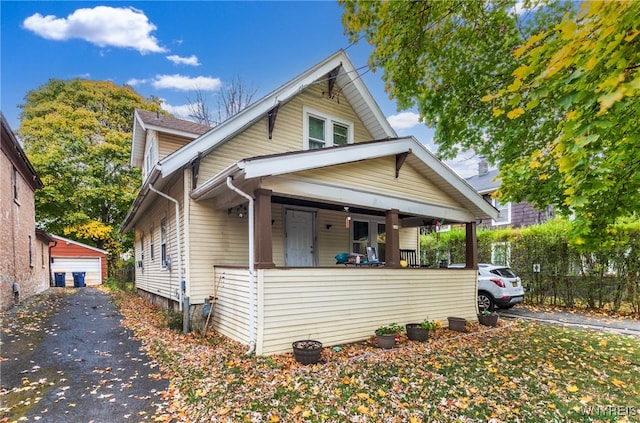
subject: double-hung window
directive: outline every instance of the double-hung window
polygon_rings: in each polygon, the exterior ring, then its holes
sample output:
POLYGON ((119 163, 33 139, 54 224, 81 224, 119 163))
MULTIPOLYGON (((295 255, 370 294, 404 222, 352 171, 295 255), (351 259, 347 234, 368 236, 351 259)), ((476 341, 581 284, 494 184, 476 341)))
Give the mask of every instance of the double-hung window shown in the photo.
POLYGON ((167 250, 166 239, 167 235, 166 230, 166 220, 163 218, 160 223, 160 231, 161 253, 161 259, 162 267, 164 268, 168 267, 167 258, 167 250))
POLYGON ((304 149, 318 149, 328 147, 353 143, 353 123, 305 108, 304 111, 304 131, 305 135, 304 142, 304 149))

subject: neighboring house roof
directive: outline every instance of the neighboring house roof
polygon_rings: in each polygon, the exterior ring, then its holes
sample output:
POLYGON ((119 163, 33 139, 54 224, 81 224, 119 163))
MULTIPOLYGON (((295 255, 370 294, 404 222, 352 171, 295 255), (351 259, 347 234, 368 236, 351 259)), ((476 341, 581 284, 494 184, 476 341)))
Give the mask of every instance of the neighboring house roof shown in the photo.
POLYGON ((499 188, 501 184, 501 180, 499 177, 499 170, 491 170, 484 174, 480 175, 475 175, 465 179, 478 193, 483 194, 488 194, 495 191, 499 188))
POLYGON ((212 127, 185 120, 179 119, 157 112, 153 112, 140 109, 135 109, 134 114, 134 122, 131 161, 132 166, 140 166, 143 161, 146 136, 146 130, 157 130, 166 133, 184 137, 190 139, 194 139, 212 129, 212 127))
POLYGON ((104 254, 108 254, 108 252, 99 248, 87 245, 83 243, 52 234, 51 236, 54 240, 59 242, 63 242, 76 245, 80 247, 100 253, 104 254))
POLYGON ((305 88, 320 79, 325 78, 328 73, 338 69, 336 83, 341 95, 344 96, 374 139, 396 138, 397 134, 387 120, 371 94, 363 83, 359 74, 344 51, 340 50, 317 65, 309 69, 211 130, 160 161, 158 166, 163 179, 189 163, 200 154, 207 154, 211 151, 266 115, 269 111, 291 99, 305 88))
POLYGON ((42 182, 27 157, 24 151, 10 127, 3 114, 0 111, 1 127, 1 148, 2 150, 34 191, 44 187, 42 182))
POLYGON ((44 231, 40 229, 36 229, 36 237, 44 241, 49 243, 51 242, 55 242, 55 240, 51 235, 44 231))

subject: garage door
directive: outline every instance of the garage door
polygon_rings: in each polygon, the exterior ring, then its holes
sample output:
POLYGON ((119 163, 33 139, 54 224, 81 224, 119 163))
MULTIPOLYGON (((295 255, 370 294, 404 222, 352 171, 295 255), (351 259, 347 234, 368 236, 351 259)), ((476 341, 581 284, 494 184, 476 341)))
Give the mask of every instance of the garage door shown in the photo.
POLYGON ((73 272, 85 272, 85 285, 97 285, 101 284, 101 261, 99 257, 93 258, 81 258, 55 257, 51 266, 53 274, 64 272, 65 274, 65 286, 70 287, 74 287, 73 272))

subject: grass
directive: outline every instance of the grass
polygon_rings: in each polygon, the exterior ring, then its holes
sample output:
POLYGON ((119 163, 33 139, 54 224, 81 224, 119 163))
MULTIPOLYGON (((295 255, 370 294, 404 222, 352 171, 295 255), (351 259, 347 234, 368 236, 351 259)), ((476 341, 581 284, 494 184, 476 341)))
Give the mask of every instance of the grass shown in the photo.
POLYGON ((426 343, 416 343, 402 338, 398 350, 384 351, 367 342, 343 346, 339 352, 327 347, 323 352, 322 364, 304 367, 293 360, 291 353, 267 357, 245 356, 246 347, 218 335, 181 334, 162 326, 163 315, 141 299, 129 296, 126 301, 119 301, 127 325, 139 336, 171 382, 165 396, 168 406, 157 419, 167 421, 224 421, 365 422, 490 421, 494 422, 531 421, 609 421, 614 422, 637 421, 640 414, 640 339, 520 321, 492 329, 471 325, 471 333, 461 334, 442 329, 426 343))

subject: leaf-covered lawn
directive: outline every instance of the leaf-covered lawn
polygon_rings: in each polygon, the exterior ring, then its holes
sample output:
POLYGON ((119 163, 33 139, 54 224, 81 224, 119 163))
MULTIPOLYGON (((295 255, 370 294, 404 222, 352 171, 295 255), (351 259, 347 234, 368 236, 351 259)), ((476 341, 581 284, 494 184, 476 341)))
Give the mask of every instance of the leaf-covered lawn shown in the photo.
POLYGON ((135 331, 171 381, 165 399, 170 406, 155 420, 162 421, 372 422, 483 421, 501 422, 562 421, 637 421, 640 414, 640 341, 636 338, 543 325, 530 322, 503 322, 501 327, 492 329, 472 325, 469 333, 462 334, 442 329, 424 345, 402 338, 398 349, 387 351, 375 347, 369 342, 345 346, 339 352, 327 347, 323 352, 322 364, 306 366, 296 363, 291 353, 267 357, 245 356, 246 347, 218 335, 183 334, 164 328, 162 314, 139 297, 126 297, 119 305, 126 318, 124 324, 135 331))

